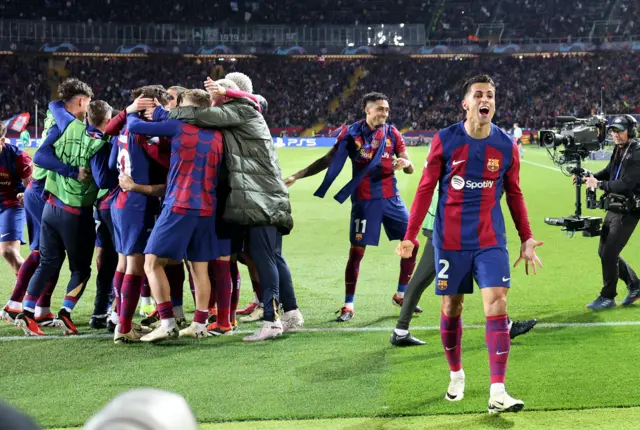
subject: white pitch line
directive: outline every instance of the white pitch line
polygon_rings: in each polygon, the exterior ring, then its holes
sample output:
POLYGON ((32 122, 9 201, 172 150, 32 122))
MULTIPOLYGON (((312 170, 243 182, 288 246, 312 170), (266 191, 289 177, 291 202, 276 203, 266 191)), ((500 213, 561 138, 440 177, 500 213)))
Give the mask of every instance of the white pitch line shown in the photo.
MULTIPOLYGON (((535 328, 583 328, 600 327, 631 326, 640 326, 640 321, 621 321, 617 322, 570 323, 538 323, 535 328)), ((395 327, 326 327, 322 328, 305 328, 297 330, 292 330, 291 333, 297 332, 300 333, 336 332, 347 333, 370 332, 391 332, 395 327)), ((71 336, 65 336, 57 335, 30 337, 26 336, 8 336, 0 337, 0 342, 5 341, 44 340, 53 339, 92 339, 113 338, 112 334, 103 334, 86 334, 71 336)), ((411 328, 412 331, 436 331, 441 328, 438 326, 416 326, 411 328)), ((464 329, 484 329, 486 325, 465 325, 464 329)), ((236 330, 233 334, 246 334, 253 333, 255 330, 236 330)))
POLYGON ((521 162, 522 162, 540 167, 555 171, 559 172, 563 172, 558 168, 552 167, 547 165, 541 164, 527 160, 522 159, 521 162))

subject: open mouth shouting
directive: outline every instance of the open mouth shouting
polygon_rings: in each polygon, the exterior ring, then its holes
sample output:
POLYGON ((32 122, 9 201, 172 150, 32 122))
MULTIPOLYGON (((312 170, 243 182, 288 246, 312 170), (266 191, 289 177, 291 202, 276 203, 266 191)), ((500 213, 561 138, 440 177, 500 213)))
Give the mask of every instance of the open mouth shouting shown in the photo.
POLYGON ((484 118, 488 118, 488 117, 490 113, 490 108, 486 106, 484 106, 479 109, 479 111, 480 117, 484 118))

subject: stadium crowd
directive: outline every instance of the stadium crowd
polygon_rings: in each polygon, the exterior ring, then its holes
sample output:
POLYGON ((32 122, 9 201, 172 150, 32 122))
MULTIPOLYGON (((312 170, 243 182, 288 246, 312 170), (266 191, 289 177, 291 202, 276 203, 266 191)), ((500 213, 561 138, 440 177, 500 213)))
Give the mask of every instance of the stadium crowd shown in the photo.
MULTIPOLYGON (((562 56, 549 58, 540 56, 519 58, 506 56, 465 59, 443 59, 411 60, 384 59, 348 61, 331 61, 301 60, 266 57, 256 59, 219 62, 215 60, 159 59, 70 58, 65 65, 69 75, 86 81, 93 89, 98 98, 117 108, 124 108, 130 98, 131 89, 153 83, 169 86, 175 83, 191 88, 200 88, 206 76, 217 77, 231 71, 251 71, 256 92, 268 99, 270 108, 266 115, 267 122, 271 128, 299 127, 306 128, 323 119, 330 128, 360 117, 358 101, 367 90, 373 88, 383 91, 390 97, 391 119, 397 126, 419 130, 442 128, 460 120, 459 86, 470 70, 486 72, 496 79, 500 103, 495 120, 497 124, 508 126, 517 121, 522 127, 537 129, 553 125, 555 116, 564 114, 589 115, 599 111, 601 96, 606 113, 640 113, 640 97, 632 89, 637 87, 640 77, 640 57, 633 53, 610 55, 562 56), (330 101, 340 95, 357 68, 364 69, 364 75, 350 96, 342 99, 336 111, 329 110, 330 101)), ((41 122, 44 117, 46 101, 57 81, 46 79, 46 59, 17 57, 12 56, 1 59, 5 66, 0 73, 0 118, 4 119, 24 111, 33 112, 33 104, 37 100, 41 108, 41 122), (34 76, 28 85, 18 85, 17 78, 25 75, 34 76), (7 88, 14 88, 10 95, 7 88)))
MULTIPOLYGON (((464 39, 476 32, 478 24, 505 24, 504 38, 542 38, 569 39, 589 36, 594 21, 606 20, 611 9, 612 0, 601 2, 590 0, 517 0, 513 1, 485 0, 481 2, 469 1, 402 0, 380 1, 311 0, 303 2, 293 0, 220 0, 203 9, 197 0, 176 2, 165 0, 130 2, 123 0, 111 0, 89 3, 76 0, 7 0, 0 4, 0 18, 58 21, 134 23, 139 16, 144 16, 147 22, 159 24, 173 23, 186 24, 233 25, 260 24, 281 25, 285 23, 291 25, 365 25, 385 23, 416 23, 430 26, 429 38, 434 40, 453 39, 464 39)), ((639 12, 632 3, 618 3, 613 16, 619 15, 624 25, 614 33, 627 34, 633 29, 634 16, 639 12)))

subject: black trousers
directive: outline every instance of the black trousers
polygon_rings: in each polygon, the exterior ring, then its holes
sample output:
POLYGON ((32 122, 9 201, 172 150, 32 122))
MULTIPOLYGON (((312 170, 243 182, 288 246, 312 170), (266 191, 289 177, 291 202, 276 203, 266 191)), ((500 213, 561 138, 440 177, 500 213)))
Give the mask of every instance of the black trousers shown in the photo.
POLYGON ((281 299, 284 311, 287 312, 298 308, 294 291, 290 270, 282 254, 282 234, 278 232, 276 226, 257 226, 247 228, 247 237, 249 254, 255 264, 259 277, 263 295, 264 311, 264 320, 274 322, 279 305, 281 299))
POLYGON ((118 256, 113 241, 113 224, 110 209, 97 210, 96 223, 96 234, 100 236, 102 252, 97 263, 96 292, 93 315, 96 316, 106 315, 113 299, 113 280, 117 266, 118 260, 118 256))
POLYGON ((48 281, 59 272, 64 261, 65 251, 68 257, 71 278, 67 287, 67 295, 72 294, 76 301, 80 299, 91 273, 91 264, 93 256, 96 236, 94 218, 90 216, 73 214, 46 202, 42 217, 40 241, 40 263, 29 283, 28 294, 39 298, 48 281), (76 287, 82 285, 81 291, 76 291, 76 287))
POLYGON ((408 330, 415 308, 418 304, 422 295, 427 288, 434 280, 436 276, 435 252, 431 238, 431 231, 422 230, 427 237, 422 255, 412 277, 411 278, 406 290, 400 314, 395 328, 403 330, 408 330))
POLYGON ((634 231, 639 220, 637 216, 629 214, 622 214, 608 211, 603 223, 598 252, 601 260, 603 281, 604 285, 600 293, 602 297, 613 299, 617 294, 617 287, 618 279, 622 279, 626 283, 628 287, 637 285, 638 281, 638 277, 631 267, 622 259, 620 255, 634 231))

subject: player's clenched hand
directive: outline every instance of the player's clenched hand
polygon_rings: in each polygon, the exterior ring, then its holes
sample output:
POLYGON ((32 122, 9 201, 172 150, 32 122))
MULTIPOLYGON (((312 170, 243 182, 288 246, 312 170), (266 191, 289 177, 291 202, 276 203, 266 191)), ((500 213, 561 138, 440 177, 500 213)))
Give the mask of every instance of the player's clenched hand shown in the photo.
POLYGON ((135 185, 135 183, 130 176, 127 175, 123 173, 122 172, 119 176, 119 185, 122 190, 127 191, 132 191, 135 185))
POLYGON ((16 196, 17 199, 20 206, 24 206, 24 193, 18 193, 16 196))
POLYGON ((78 176, 77 180, 82 183, 85 184, 89 184, 93 179, 90 169, 82 167, 79 167, 78 172, 78 176))
POLYGON ((295 176, 296 175, 291 175, 284 180, 284 184, 288 187, 289 187, 295 183, 297 179, 295 176))
POLYGON ((415 243, 409 240, 404 240, 397 246, 396 250, 396 254, 400 256, 404 259, 407 259, 411 257, 414 249, 416 245, 415 244, 415 243))
POLYGON ((398 171, 398 170, 407 168, 407 167, 411 166, 411 162, 408 160, 404 158, 398 158, 394 157, 393 160, 393 167, 394 171, 398 171))
POLYGON ((529 267, 530 263, 534 275, 537 274, 536 269, 536 263, 539 267, 543 267, 542 263, 536 254, 535 247, 542 246, 544 242, 539 242, 532 238, 529 238, 526 242, 522 243, 520 252, 520 256, 514 265, 514 269, 521 261, 525 261, 525 272, 528 276, 529 272, 529 267))

